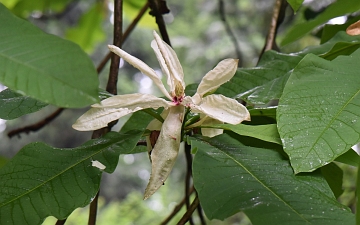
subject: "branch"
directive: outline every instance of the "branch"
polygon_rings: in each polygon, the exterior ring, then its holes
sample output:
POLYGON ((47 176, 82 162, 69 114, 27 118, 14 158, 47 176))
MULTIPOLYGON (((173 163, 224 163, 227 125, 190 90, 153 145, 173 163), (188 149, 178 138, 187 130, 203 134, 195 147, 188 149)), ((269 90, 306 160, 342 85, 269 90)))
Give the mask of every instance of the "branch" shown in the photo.
POLYGON ((274 7, 270 25, 266 39, 264 47, 261 52, 259 57, 259 61, 264 52, 270 50, 274 50, 279 51, 279 49, 277 45, 276 44, 276 37, 279 25, 284 21, 285 14, 285 10, 287 6, 287 4, 286 0, 276 0, 274 7))
POLYGON ((32 131, 34 132, 39 130, 46 125, 52 121, 58 116, 59 116, 64 109, 65 108, 60 108, 48 116, 44 119, 32 125, 27 126, 13 130, 8 133, 8 137, 10 138, 16 135, 19 135, 24 132, 27 134, 32 131))
POLYGON ((241 67, 243 62, 243 58, 241 52, 236 38, 235 35, 232 30, 226 19, 225 15, 224 4, 223 0, 219 0, 219 11, 220 17, 225 27, 226 31, 230 38, 233 43, 237 57, 239 60, 239 65, 237 66, 241 67))
POLYGON ((90 203, 89 214, 88 224, 91 225, 95 225, 96 223, 97 212, 98 200, 100 190, 99 190, 96 195, 92 202, 90 203))
MULTIPOLYGON (((187 169, 185 181, 185 198, 186 208, 189 209, 190 207, 190 193, 189 191, 191 179, 192 173, 192 161, 191 150, 191 146, 186 143, 185 144, 185 153, 187 165, 187 169)), ((190 215, 189 222, 191 225, 195 224, 194 223, 191 216, 190 215)))
POLYGON ((191 216, 195 210, 198 206, 199 204, 199 200, 197 195, 194 200, 190 206, 190 207, 180 220, 177 224, 178 225, 182 225, 186 223, 191 217, 191 216))
POLYGON ((66 219, 62 220, 56 220, 58 221, 54 224, 57 225, 64 225, 66 221, 66 219))
POLYGON ((154 16, 159 29, 159 31, 161 35, 163 40, 170 46, 171 46, 171 43, 167 32, 166 27, 161 11, 165 13, 169 12, 168 11, 160 10, 160 7, 164 8, 164 2, 160 0, 148 0, 150 9, 151 9, 151 15, 153 15, 154 16))

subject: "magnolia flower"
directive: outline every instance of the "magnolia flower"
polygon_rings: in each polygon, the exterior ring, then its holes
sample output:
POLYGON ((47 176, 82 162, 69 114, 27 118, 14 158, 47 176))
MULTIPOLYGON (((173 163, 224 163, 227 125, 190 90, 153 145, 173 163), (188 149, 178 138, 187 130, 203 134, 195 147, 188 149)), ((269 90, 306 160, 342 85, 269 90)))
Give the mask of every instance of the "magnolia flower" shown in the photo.
POLYGON ((107 126, 108 123, 128 114, 147 108, 155 108, 164 107, 165 111, 165 119, 161 127, 161 131, 151 154, 152 170, 148 186, 145 191, 145 199, 149 197, 159 189, 169 175, 177 157, 180 145, 182 124, 184 118, 185 108, 189 107, 193 112, 200 113, 203 121, 211 121, 223 122, 233 124, 238 124, 245 120, 250 120, 250 116, 248 110, 241 104, 235 100, 221 95, 216 94, 206 95, 216 90, 219 86, 232 78, 237 68, 238 59, 226 59, 222 61, 212 70, 206 74, 200 83, 195 96, 185 96, 185 87, 183 70, 176 54, 170 46, 163 42, 156 32, 154 32, 154 39, 151 44, 162 69, 167 76, 168 91, 154 70, 140 60, 115 46, 109 45, 110 50, 121 57, 151 79, 158 87, 168 100, 148 94, 142 94, 140 93, 114 96, 104 100, 100 104, 96 104, 76 121, 72 128, 83 131, 88 130, 95 130, 107 126))

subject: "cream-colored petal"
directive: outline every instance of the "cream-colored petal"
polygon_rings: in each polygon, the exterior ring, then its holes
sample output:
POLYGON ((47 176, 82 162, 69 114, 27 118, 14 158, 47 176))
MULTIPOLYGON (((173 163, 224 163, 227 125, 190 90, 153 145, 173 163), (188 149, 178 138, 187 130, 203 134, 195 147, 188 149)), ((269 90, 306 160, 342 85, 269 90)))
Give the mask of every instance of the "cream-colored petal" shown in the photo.
POLYGON ((79 118, 76 121, 72 126, 75 130, 83 131, 87 131, 96 130, 107 126, 108 124, 109 123, 118 119, 133 112, 140 110, 142 108, 136 109, 138 110, 133 110, 121 108, 92 108, 89 110, 79 118))
MULTIPOLYGON (((147 129, 151 131, 160 131, 163 123, 161 122, 157 119, 153 119, 148 125, 146 128, 147 129)), ((150 140, 150 136, 146 136, 147 148, 148 153, 150 153, 152 150, 151 142, 150 140)), ((169 113, 170 109, 164 109, 162 113, 161 112, 161 117, 165 120, 169 113)), ((150 159, 151 161, 151 158, 150 159)))
POLYGON ((164 122, 159 136, 157 141, 151 154, 152 165, 152 169, 150 179, 145 191, 144 198, 145 199, 149 198, 152 195, 162 186, 170 173, 176 160, 180 146, 182 122, 183 122, 185 107, 181 105, 171 107, 169 113, 164 122))
POLYGON ((131 94, 129 95, 120 95, 111 97, 102 101, 101 103, 106 102, 104 106, 100 104, 95 104, 94 107, 89 110, 79 118, 77 120, 73 126, 74 129, 82 131, 86 131, 99 129, 107 126, 107 124, 120 118, 131 113, 147 108, 152 108, 156 109, 160 107, 169 107, 168 102, 160 98, 155 97, 151 99, 147 99, 146 101, 141 101, 141 96, 148 96, 145 94, 131 94), (116 104, 117 100, 124 104, 116 104), (139 95, 139 97, 135 98, 136 95, 139 95))
POLYGON ((183 95, 185 87, 184 76, 182 67, 174 50, 160 38, 160 37, 155 31, 153 32, 155 39, 151 44, 152 49, 153 48, 157 58, 162 68, 164 73, 168 76, 167 82, 170 88, 170 92, 175 96, 180 97, 179 95, 183 95))
POLYGON ((213 94, 208 96, 204 97, 199 105, 191 105, 191 111, 199 113, 203 113, 208 116, 220 121, 231 124, 238 124, 245 120, 250 121, 250 114, 246 107, 239 103, 234 99, 228 98, 222 95, 213 94))
POLYGON ((171 102, 169 102, 163 99, 150 94, 134 93, 135 94, 118 95, 111 97, 108 98, 102 101, 98 104, 95 104, 91 106, 94 108, 126 108, 133 109, 137 107, 146 108, 152 108, 156 109, 161 107, 165 107, 166 108, 172 105, 171 102))
POLYGON ((155 71, 142 61, 139 59, 129 54, 116 46, 112 45, 108 45, 108 47, 112 52, 116 54, 122 58, 130 64, 141 71, 144 75, 148 76, 159 88, 164 95, 171 100, 172 100, 172 98, 166 89, 161 80, 158 76, 155 71))
MULTIPOLYGON (((223 133, 223 129, 205 128, 201 128, 201 132, 203 136, 212 137, 219 135, 223 133)), ((203 121, 202 125, 207 126, 205 125, 222 124, 224 123, 220 121, 207 116, 206 117, 204 121, 203 121)), ((204 117, 204 114, 200 114, 200 118, 204 117)))
POLYGON ((225 83, 231 79, 234 75, 237 69, 238 61, 238 59, 225 59, 220 62, 217 65, 214 69, 210 71, 204 76, 199 85, 196 93, 200 95, 200 97, 203 97, 206 93, 210 93, 214 91, 221 85, 225 83))

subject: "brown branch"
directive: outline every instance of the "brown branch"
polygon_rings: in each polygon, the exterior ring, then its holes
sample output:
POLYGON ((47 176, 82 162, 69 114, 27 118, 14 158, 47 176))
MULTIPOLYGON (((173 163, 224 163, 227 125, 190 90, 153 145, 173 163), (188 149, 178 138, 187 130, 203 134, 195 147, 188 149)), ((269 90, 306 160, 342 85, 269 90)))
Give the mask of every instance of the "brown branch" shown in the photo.
POLYGON ((223 0, 219 0, 219 11, 220 17, 225 27, 225 29, 231 40, 234 46, 237 57, 239 59, 239 63, 238 66, 241 67, 242 67, 243 59, 238 43, 236 37, 231 28, 229 24, 226 19, 223 0))
POLYGON ((162 14, 160 10, 161 5, 162 5, 159 0, 148 0, 150 9, 151 9, 151 15, 153 15, 154 16, 159 29, 159 31, 161 35, 163 40, 170 46, 171 46, 171 43, 167 32, 166 27, 162 14))
POLYGON ((199 204, 199 200, 197 195, 194 200, 190 206, 190 207, 183 216, 177 224, 178 225, 182 225, 186 223, 191 217, 191 216, 198 206, 199 204))
MULTIPOLYGON (((185 180, 185 198, 186 208, 189 209, 190 207, 190 195, 189 191, 192 174, 192 161, 191 150, 191 146, 186 143, 185 144, 185 153, 187 165, 187 170, 185 180)), ((195 224, 194 223, 191 216, 190 215, 189 222, 191 225, 195 224)))
MULTIPOLYGON (((185 203, 187 196, 184 196, 184 197, 180 203, 177 203, 179 204, 175 206, 173 212, 166 218, 159 224, 161 225, 165 225, 169 222, 170 222, 173 217, 179 212, 185 203)), ((193 186, 189 189, 189 195, 191 195, 194 191, 195 190, 193 186)))
POLYGON ((58 221, 54 224, 57 225, 64 225, 66 221, 66 219, 62 220, 56 220, 58 221))
POLYGON ((270 25, 264 46, 261 53, 260 52, 259 60, 265 51, 272 50, 280 51, 276 43, 276 37, 279 25, 284 21, 285 14, 285 10, 287 6, 287 4, 286 0, 276 0, 274 7, 270 25))
MULTIPOLYGON (((202 208, 200 202, 197 207, 197 209, 199 217, 201 224, 202 225, 206 225, 206 222, 204 217, 202 208)), ((196 196, 198 196, 198 194, 196 191, 196 196)))
POLYGON ((59 116, 64 109, 65 108, 60 108, 48 116, 44 119, 34 124, 20 128, 13 130, 8 133, 8 137, 10 138, 16 135, 19 135, 24 132, 27 134, 32 131, 34 132, 39 130, 46 125, 52 121, 58 116, 59 116))
MULTIPOLYGON (((123 27, 123 0, 115 0, 114 9, 115 14, 114 15, 114 31, 113 44, 119 47, 121 47, 123 35, 122 31, 123 27)), ((117 89, 118 73, 119 67, 120 57, 115 54, 111 54, 111 61, 110 68, 109 77, 106 89, 109 93, 113 94, 117 94, 117 89)), ((98 202, 99 190, 94 200, 90 204, 89 214, 88 225, 95 225, 96 223, 97 208, 98 202)), ((107 127, 94 131, 92 135, 93 139, 100 137, 110 131, 112 126, 118 121, 113 121, 115 122, 109 123, 107 127)))

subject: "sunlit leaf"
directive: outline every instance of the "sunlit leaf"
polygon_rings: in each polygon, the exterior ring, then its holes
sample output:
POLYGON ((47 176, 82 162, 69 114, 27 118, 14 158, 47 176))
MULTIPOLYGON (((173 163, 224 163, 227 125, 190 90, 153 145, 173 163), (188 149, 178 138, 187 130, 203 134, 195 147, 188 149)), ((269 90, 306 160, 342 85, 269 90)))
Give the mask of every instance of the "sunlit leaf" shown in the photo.
POLYGON ((48 105, 46 104, 26 96, 24 96, 13 91, 9 89, 6 89, 0 92, 0 106, 1 104, 0 117, 2 119, 9 120, 14 119, 27 114, 35 112, 48 105))
POLYGON ((201 204, 208 218, 222 220, 240 211, 244 211, 254 225, 301 225, 305 224, 324 225, 354 224, 354 216, 348 208, 338 203, 325 180, 318 172, 304 175, 295 175, 287 160, 282 157, 278 152, 268 149, 249 147, 226 135, 222 135, 211 139, 198 137, 190 139, 192 148, 197 150, 193 163, 194 184, 199 196, 201 204))
POLYGON ((278 128, 283 144, 285 152, 289 155, 291 163, 296 173, 312 171, 331 162, 336 158, 346 152, 354 145, 360 142, 360 99, 359 95, 360 91, 360 77, 358 72, 360 69, 360 49, 349 56, 341 56, 330 62, 313 55, 306 56, 293 71, 284 89, 284 93, 280 99, 277 112, 278 128))
POLYGON ((360 10, 360 1, 348 0, 338 0, 329 6, 319 15, 316 18, 303 23, 300 23, 296 25, 291 27, 282 41, 280 45, 285 45, 290 43, 299 39, 311 31, 315 28, 325 23, 331 19, 337 17, 352 13, 360 10))
POLYGON ((74 209, 88 205, 98 191, 101 175, 103 170, 93 166, 91 161, 97 161, 106 167, 104 171, 111 173, 114 171, 118 162, 119 154, 123 154, 131 152, 144 131, 135 131, 125 134, 120 134, 112 132, 99 139, 89 141, 82 146, 72 149, 66 149, 54 148, 42 143, 32 143, 21 149, 19 153, 0 169, 0 224, 4 225, 13 224, 40 224, 48 216, 52 215, 59 219, 65 219, 74 209))
POLYGON ((88 56, 74 43, 67 41, 53 35, 47 34, 28 22, 13 15, 0 3, 0 82, 15 91, 19 91, 25 95, 35 98, 43 102, 63 107, 83 107, 98 101, 98 80, 96 71, 92 62, 88 56))

